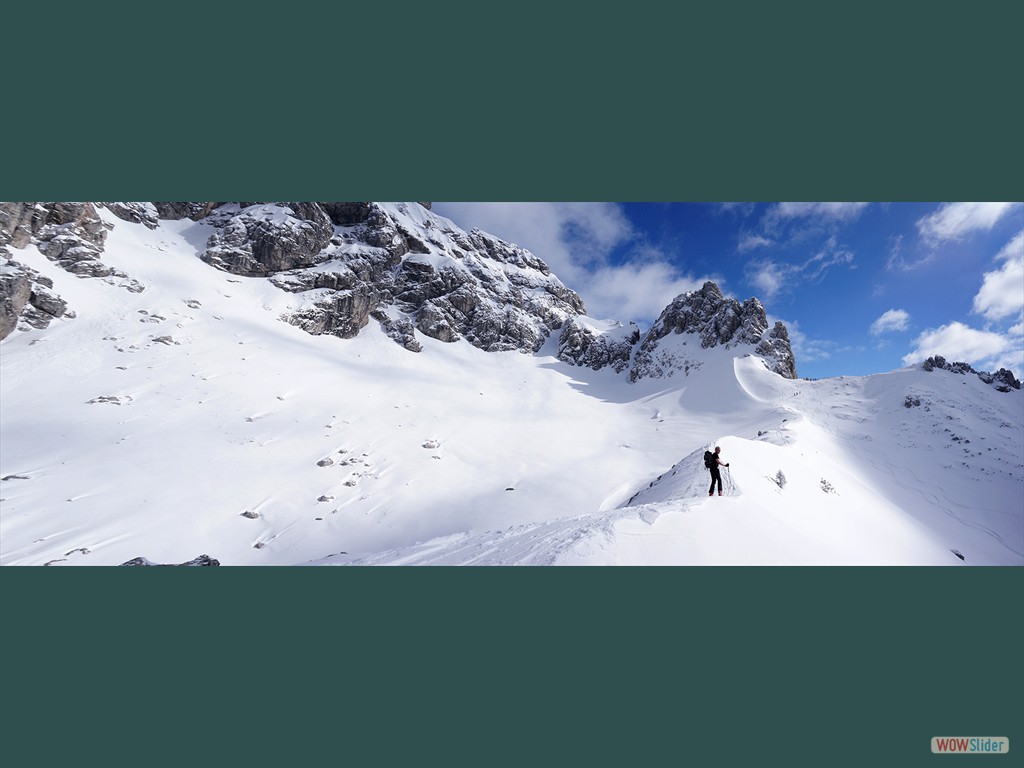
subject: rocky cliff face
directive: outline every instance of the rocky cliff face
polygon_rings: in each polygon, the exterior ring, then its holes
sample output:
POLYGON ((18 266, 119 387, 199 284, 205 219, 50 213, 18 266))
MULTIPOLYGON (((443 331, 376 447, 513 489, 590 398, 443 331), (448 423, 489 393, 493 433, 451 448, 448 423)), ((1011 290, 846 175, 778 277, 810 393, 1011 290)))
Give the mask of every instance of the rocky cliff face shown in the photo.
POLYGON ((47 258, 66 271, 82 278, 100 278, 131 291, 142 291, 142 286, 123 273, 103 263, 101 256, 108 231, 92 203, 58 202, 1 202, 0 207, 0 340, 17 328, 45 328, 56 317, 74 317, 65 300, 52 291, 52 281, 17 261, 12 251, 34 244, 47 258))
POLYGON ((979 377, 983 382, 992 386, 998 391, 1007 393, 1014 389, 1021 389, 1021 382, 1008 370, 1002 367, 995 373, 975 370, 972 366, 965 362, 947 362, 943 356, 934 356, 928 358, 922 365, 923 370, 930 372, 936 370, 942 370, 961 375, 973 374, 979 377))
POLYGON ((564 324, 559 339, 558 357, 564 362, 597 370, 610 366, 618 374, 629 367, 634 348, 640 338, 639 328, 633 322, 626 325, 616 322, 606 329, 597 328, 580 318, 571 318, 564 324))
POLYGON ((686 375, 700 365, 671 342, 680 334, 692 335, 701 348, 724 347, 730 349, 743 346, 750 347, 749 352, 764 357, 771 370, 787 378, 796 378, 795 360, 784 323, 778 322, 769 330, 766 312, 758 300, 751 298, 741 304, 734 299, 726 299, 716 284, 709 281, 700 290, 680 295, 668 305, 648 332, 641 337, 635 325, 631 325, 631 332, 625 335, 620 328, 602 332, 580 320, 567 321, 560 338, 559 357, 565 362, 597 369, 610 364, 617 372, 630 368, 630 380, 670 377, 679 374, 686 375))
POLYGON ((0 339, 16 327, 39 327, 49 317, 64 315, 66 307, 32 271, 15 261, 10 248, 20 249, 33 244, 53 262, 79 277, 103 278, 129 290, 141 291, 144 287, 102 261, 107 229, 96 208, 105 208, 120 219, 154 229, 162 219, 202 221, 213 228, 201 258, 216 268, 242 276, 268 279, 281 289, 298 295, 297 309, 282 318, 310 333, 353 337, 374 318, 391 338, 412 352, 422 349, 417 333, 449 343, 462 339, 487 351, 509 350, 536 351, 567 319, 585 311, 580 298, 552 275, 546 264, 528 251, 476 230, 467 233, 429 211, 430 204, 380 204, 368 202, 280 202, 276 203, 164 202, 112 202, 104 203, 0 203, 0 255, 4 260, 0 278, 0 339))
POLYGON ((514 350, 537 351, 551 332, 584 309, 581 299, 552 275, 546 264, 528 251, 476 230, 466 233, 418 204, 337 203, 274 203, 217 209, 221 218, 202 259, 233 274, 268 277, 279 288, 303 296, 305 305, 284 319, 313 334, 331 334, 350 339, 374 318, 393 339, 412 352, 421 349, 416 333, 449 343, 462 339, 486 351, 514 350))
POLYGON ((754 354, 764 357, 770 369, 787 378, 796 378, 795 361, 785 326, 780 321, 768 333, 768 323, 765 309, 755 297, 741 303, 734 299, 726 299, 716 284, 708 281, 700 290, 680 295, 664 311, 641 341, 633 362, 631 380, 669 376, 679 371, 680 363, 677 354, 663 355, 663 338, 678 334, 695 334, 704 349, 720 346, 731 348, 743 345, 752 346, 754 354))
POLYGON ((702 348, 748 346, 782 376, 797 377, 786 328, 780 322, 769 330, 764 307, 754 298, 741 303, 724 297, 714 282, 674 299, 643 338, 635 324, 599 323, 586 318, 583 301, 552 274, 546 264, 529 251, 477 230, 467 232, 429 211, 429 203, 313 202, 242 202, 0 203, 0 339, 16 327, 39 327, 72 311, 44 278, 15 261, 11 251, 33 244, 51 261, 78 277, 103 279, 127 290, 142 291, 145 287, 102 261, 108 227, 97 211, 102 207, 121 220, 156 229, 162 220, 192 219, 208 225, 211 232, 199 258, 218 269, 247 278, 265 279, 296 297, 295 308, 281 318, 311 333, 351 338, 373 320, 399 345, 415 353, 422 349, 422 336, 450 343, 463 339, 485 351, 537 351, 553 331, 559 331, 558 358, 572 365, 628 371, 632 381, 689 373, 690 362, 666 341, 681 334, 695 335, 702 348))

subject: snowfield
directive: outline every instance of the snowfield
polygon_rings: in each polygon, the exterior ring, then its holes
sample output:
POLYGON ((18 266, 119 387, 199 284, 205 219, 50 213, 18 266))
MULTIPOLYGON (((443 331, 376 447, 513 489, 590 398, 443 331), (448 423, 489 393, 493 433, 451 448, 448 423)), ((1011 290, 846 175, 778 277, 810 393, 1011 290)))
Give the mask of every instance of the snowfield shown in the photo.
POLYGON ((667 378, 629 383, 627 373, 573 367, 557 360, 557 332, 537 354, 482 351, 464 342, 446 344, 421 335, 422 353, 410 353, 383 334, 374 321, 353 340, 311 335, 278 319, 304 302, 261 278, 238 278, 198 259, 212 228, 203 222, 164 221, 154 231, 101 214, 113 224, 102 260, 146 286, 139 294, 98 279, 80 279, 58 268, 32 246, 13 252, 16 259, 48 277, 78 317, 57 319, 45 330, 13 333, 0 344, 0 565, 116 565, 136 557, 177 564, 207 553, 225 565, 751 565, 773 564, 1024 565, 1024 403, 1020 389, 1002 394, 976 377, 916 366, 875 376, 810 381, 783 379, 743 349, 703 348, 687 333, 664 340, 691 366, 667 378), (727 494, 709 499, 703 450, 721 445, 727 494))

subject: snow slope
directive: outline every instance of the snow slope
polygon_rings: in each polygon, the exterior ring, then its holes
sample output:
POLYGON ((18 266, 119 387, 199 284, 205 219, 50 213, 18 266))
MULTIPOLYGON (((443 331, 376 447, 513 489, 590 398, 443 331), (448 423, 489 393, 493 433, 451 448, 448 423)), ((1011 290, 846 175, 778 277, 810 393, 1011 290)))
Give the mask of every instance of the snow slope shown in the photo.
POLYGON ((218 270, 197 258, 212 230, 203 222, 165 221, 152 231, 102 212, 113 225, 102 259, 147 286, 141 294, 67 274, 29 245, 15 257, 50 279, 78 316, 56 320, 45 330, 11 334, 0 348, 0 565, 113 565, 140 556, 155 562, 183 562, 205 552, 226 565, 329 564, 1024 564, 1024 416, 1020 391, 999 393, 973 376, 911 368, 875 376, 810 382, 787 380, 766 370, 759 358, 721 349, 704 350, 686 334, 666 339, 690 362, 690 373, 630 384, 625 374, 568 366, 558 361, 555 337, 536 354, 482 351, 464 342, 446 344, 425 337, 419 355, 403 350, 372 324, 352 340, 310 335, 278 319, 303 301, 262 278, 240 278, 218 270), (716 443, 731 464, 727 496, 708 499, 701 453, 716 443), (785 487, 772 480, 782 469, 785 487))
POLYGON ((675 431, 693 434, 692 451, 615 511, 517 527, 498 533, 458 537, 369 558, 368 563, 419 564, 533 563, 552 564, 684 565, 1020 564, 1024 563, 1024 490, 1019 392, 1008 393, 1009 401, 976 378, 946 373, 940 378, 915 367, 876 376, 816 381, 789 381, 767 371, 758 357, 730 359, 706 360, 700 385, 666 391, 646 400, 675 431), (709 475, 703 467, 703 451, 714 443, 722 447, 722 458, 733 466, 723 472, 726 496, 708 498, 709 475), (696 436, 709 433, 718 425, 721 437, 703 444, 696 436), (920 398, 922 406, 904 407, 907 392, 920 398))

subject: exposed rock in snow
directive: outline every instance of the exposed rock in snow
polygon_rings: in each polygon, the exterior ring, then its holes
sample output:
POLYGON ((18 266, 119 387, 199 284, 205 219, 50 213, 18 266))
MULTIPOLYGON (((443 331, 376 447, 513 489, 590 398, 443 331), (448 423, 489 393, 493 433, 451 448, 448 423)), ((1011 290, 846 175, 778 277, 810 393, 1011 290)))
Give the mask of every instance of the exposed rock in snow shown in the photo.
POLYGON ((285 270, 311 266, 327 258, 320 253, 329 243, 333 228, 330 219, 316 203, 292 203, 288 204, 256 204, 245 207, 229 220, 226 225, 210 237, 203 260, 226 271, 243 276, 269 276, 285 270))
POLYGON ((0 339, 6 338, 18 325, 20 319, 23 323, 22 328, 45 328, 53 319, 67 315, 74 316, 67 312, 67 303, 59 296, 52 291, 52 280, 25 266, 12 260, 0 263, 0 339))
POLYGON ((186 562, 174 564, 166 563, 155 563, 143 557, 137 557, 123 563, 120 565, 129 567, 148 566, 220 566, 220 562, 216 559, 212 558, 205 554, 186 562))
POLYGON ((762 338, 754 352, 768 360, 770 368, 786 378, 793 379, 797 378, 795 358, 790 345, 788 331, 782 321, 778 321, 766 337, 762 338))
POLYGON ((922 365, 923 370, 931 372, 936 369, 943 370, 962 375, 971 374, 977 375, 984 383, 992 385, 998 391, 1006 393, 1013 389, 1021 389, 1021 383, 1009 370, 1001 368, 995 374, 976 370, 969 364, 965 362, 947 362, 943 356, 934 356, 928 358, 922 365))
POLYGON ((202 220, 223 203, 219 202, 152 202, 160 219, 171 220, 179 220, 187 218, 194 221, 202 220))
POLYGON ((26 271, 8 264, 0 268, 0 339, 4 338, 13 331, 23 310, 27 304, 32 292, 32 282, 26 271))
POLYGON ((643 338, 635 356, 630 378, 633 382, 643 378, 658 378, 670 376, 680 371, 687 373, 691 366, 689 356, 675 344, 666 347, 663 340, 673 335, 687 334, 693 336, 701 348, 706 349, 722 345, 729 349, 739 345, 757 345, 754 353, 766 358, 770 369, 787 378, 796 378, 795 362, 785 326, 779 321, 767 335, 768 323, 765 309, 755 297, 740 304, 736 299, 726 299, 715 282, 707 281, 700 290, 680 295, 668 306, 643 338))
MULTIPOLYGON (((6 337, 23 319, 25 328, 44 328, 56 317, 73 317, 64 299, 52 291, 52 280, 14 261, 9 248, 22 249, 33 244, 50 260, 66 271, 82 278, 100 278, 133 292, 143 292, 144 286, 101 260, 108 229, 92 202, 2 202, 0 206, 0 256, 7 261, 0 273, 0 339, 6 337)), ((123 215, 144 215, 147 203, 119 204, 123 215)))
POLYGON ((156 229, 159 224, 160 217, 156 205, 150 202, 106 202, 100 204, 120 219, 135 223, 140 223, 150 229, 156 229))
POLYGON ((610 366, 618 373, 628 368, 634 347, 640 338, 639 328, 633 322, 625 326, 621 323, 615 323, 610 329, 602 330, 587 322, 582 318, 571 318, 564 324, 559 340, 558 358, 564 362, 597 370, 610 366))
MULTIPOLYGON (((274 285, 303 296, 308 302, 284 317, 313 335, 328 334, 352 338, 367 324, 371 314, 383 324, 386 333, 411 352, 420 350, 414 331, 448 343, 463 339, 486 351, 518 350, 536 352, 551 332, 584 309, 581 299, 553 276, 545 263, 526 250, 476 230, 466 233, 422 206, 312 202, 288 220, 279 219, 275 233, 262 230, 267 240, 276 238, 276 253, 301 253, 302 262, 287 268, 281 259, 266 265, 274 285), (301 226, 322 217, 334 225, 334 233, 315 255, 312 242, 299 246, 301 226)), ((266 219, 268 206, 245 207, 214 236, 204 259, 231 272, 246 268, 252 226, 242 227, 236 220, 250 221, 252 212, 266 219)))
POLYGON ((94 205, 88 202, 55 202, 51 203, 3 203, 4 212, 0 216, 0 228, 7 230, 12 246, 24 247, 33 241, 46 256, 67 271, 86 277, 107 277, 115 274, 115 270, 100 261, 107 230, 94 205))

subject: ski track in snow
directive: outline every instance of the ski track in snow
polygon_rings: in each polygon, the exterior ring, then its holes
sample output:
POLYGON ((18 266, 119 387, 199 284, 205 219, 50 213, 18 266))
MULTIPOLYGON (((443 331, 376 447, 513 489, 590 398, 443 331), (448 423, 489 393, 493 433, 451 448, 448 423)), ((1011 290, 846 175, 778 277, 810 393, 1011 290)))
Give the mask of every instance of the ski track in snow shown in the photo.
MULTIPOLYGON (((303 300, 258 278, 241 278, 218 271, 196 257, 212 229, 207 223, 165 221, 153 232, 102 213, 113 224, 102 259, 147 286, 141 295, 63 272, 32 247, 13 251, 15 258, 50 278, 78 317, 56 320, 44 331, 15 332, 1 344, 0 565, 114 565, 142 555, 154 562, 183 562, 205 553, 228 565, 347 565, 1024 564, 1024 410, 1020 392, 1000 393, 971 376, 910 368, 874 376, 813 381, 781 379, 741 350, 702 349, 694 338, 668 337, 665 351, 691 360, 691 372, 629 384, 626 374, 569 367, 556 359, 557 334, 536 355, 482 352, 463 342, 445 344, 420 336, 422 353, 404 351, 371 323, 354 340, 314 337, 278 319, 303 300), (719 443, 728 462, 726 497, 708 498, 702 451, 719 443), (910 393, 922 399, 921 407, 903 407, 910 393)), ((431 215, 417 210, 410 230, 431 215)))

